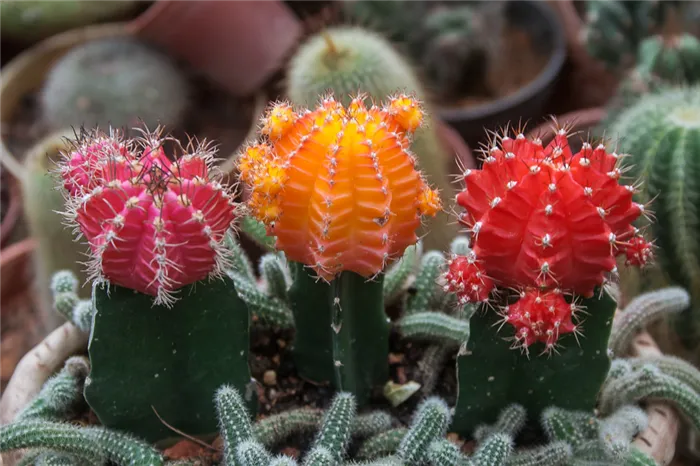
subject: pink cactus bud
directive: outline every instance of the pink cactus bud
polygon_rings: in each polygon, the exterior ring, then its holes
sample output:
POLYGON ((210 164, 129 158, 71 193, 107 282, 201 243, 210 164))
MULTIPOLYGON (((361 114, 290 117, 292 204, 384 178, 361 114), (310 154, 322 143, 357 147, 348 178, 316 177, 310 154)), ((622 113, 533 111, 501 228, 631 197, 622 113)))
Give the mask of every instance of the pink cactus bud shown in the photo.
POLYGON ((494 286, 493 282, 485 273, 477 261, 473 254, 469 256, 456 256, 448 261, 448 269, 444 276, 445 280, 445 290, 456 294, 460 303, 475 302, 486 302, 494 286))
POLYGON ((78 227, 89 243, 92 255, 89 267, 91 278, 105 281, 155 296, 154 305, 162 304, 168 306, 175 302, 175 290, 205 278, 220 276, 228 262, 227 251, 223 244, 224 236, 235 220, 235 205, 232 194, 220 182, 212 167, 213 152, 206 143, 185 149, 173 143, 185 153, 173 161, 167 158, 163 144, 170 139, 160 137, 160 130, 137 140, 122 141, 119 135, 108 136, 95 132, 88 134, 73 152, 66 154, 61 170, 65 188, 69 195, 68 216, 78 227))

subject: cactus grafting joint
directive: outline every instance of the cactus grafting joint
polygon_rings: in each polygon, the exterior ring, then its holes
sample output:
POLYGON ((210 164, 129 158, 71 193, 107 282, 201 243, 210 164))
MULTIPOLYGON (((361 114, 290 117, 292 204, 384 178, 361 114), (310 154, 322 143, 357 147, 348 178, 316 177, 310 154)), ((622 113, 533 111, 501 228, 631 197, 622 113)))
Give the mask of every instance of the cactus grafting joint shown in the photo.
POLYGON ((633 201, 636 186, 619 184, 624 172, 617 165, 623 155, 608 152, 602 144, 595 147, 586 142, 575 155, 570 148, 567 129, 556 126, 554 140, 544 148, 539 139, 527 139, 521 132, 512 138, 507 131, 493 140, 485 154, 482 170, 465 170, 463 176, 466 187, 457 196, 457 203, 465 209, 458 219, 471 230, 472 250, 468 256, 454 256, 448 263, 446 291, 455 292, 463 302, 485 302, 494 288, 518 290, 517 301, 502 308, 503 322, 515 326, 514 347, 526 348, 536 341, 544 343, 547 350, 554 350, 560 335, 580 331, 572 320, 578 308, 573 300, 566 301, 565 295, 592 297, 595 289, 616 273, 616 256, 626 255, 628 264, 642 266, 652 259, 651 247, 632 224, 641 214, 647 214, 644 206, 633 201))
POLYGON ((243 181, 251 186, 252 194, 248 206, 255 217, 267 225, 270 234, 277 238, 276 248, 284 251, 289 260, 307 264, 320 278, 329 281, 341 271, 352 271, 364 277, 371 277, 383 271, 388 261, 399 257, 406 248, 417 241, 416 230, 420 225, 422 216, 433 216, 442 208, 438 193, 427 185, 410 150, 412 133, 423 123, 424 113, 418 101, 406 95, 395 96, 383 107, 365 105, 365 95, 358 95, 346 109, 330 95, 322 99, 316 110, 295 111, 288 103, 279 103, 273 106, 264 118, 262 132, 268 140, 247 148, 240 158, 238 167, 243 181))
POLYGON ((91 278, 136 290, 155 297, 153 304, 171 306, 176 300, 175 293, 177 289, 208 277, 220 276, 229 261, 228 252, 223 245, 224 235, 234 222, 236 209, 232 194, 220 183, 219 175, 212 166, 214 152, 206 142, 185 147, 168 137, 162 137, 160 128, 153 132, 143 131, 143 138, 125 140, 119 132, 102 133, 97 130, 82 133, 70 151, 66 151, 59 168, 67 198, 67 218, 70 225, 76 226, 89 243, 92 255, 88 266, 91 278), (168 141, 182 152, 174 161, 166 156, 164 145, 168 141))

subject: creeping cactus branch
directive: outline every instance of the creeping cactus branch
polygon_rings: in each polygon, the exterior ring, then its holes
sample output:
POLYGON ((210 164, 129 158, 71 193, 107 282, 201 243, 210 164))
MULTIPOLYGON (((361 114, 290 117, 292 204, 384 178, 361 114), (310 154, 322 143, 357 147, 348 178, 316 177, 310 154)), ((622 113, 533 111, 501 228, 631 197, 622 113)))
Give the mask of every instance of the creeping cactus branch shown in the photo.
POLYGON ((252 191, 247 207, 253 216, 268 227, 268 235, 276 237, 276 247, 290 263, 292 284, 287 293, 294 320, 295 331, 293 354, 299 372, 303 377, 319 383, 330 383, 337 388, 354 394, 359 406, 365 405, 376 387, 382 387, 388 378, 389 321, 384 309, 384 294, 392 298, 401 287, 407 271, 402 264, 392 272, 390 284, 384 285, 386 266, 417 242, 416 230, 424 216, 434 216, 442 207, 437 193, 428 186, 408 150, 412 135, 422 124, 425 116, 417 101, 406 95, 394 97, 382 108, 366 106, 361 94, 344 107, 331 96, 322 99, 316 110, 299 112, 286 103, 277 103, 263 118, 263 142, 248 146, 237 161, 241 179, 252 191))
MULTIPOLYGON (((158 441, 173 435, 161 420, 193 435, 214 433, 217 419, 210 399, 221 384, 231 384, 242 390, 248 386, 249 311, 224 271, 236 264, 223 238, 235 220, 234 195, 222 186, 219 173, 211 166, 215 152, 205 143, 185 148, 173 143, 177 157, 170 159, 163 148, 167 140, 158 129, 140 139, 125 139, 118 131, 107 134, 96 131, 83 133, 59 165, 67 207, 66 218, 89 243, 91 254, 88 268, 94 281, 93 294, 94 315, 88 346, 91 370, 85 389, 85 398, 104 426, 126 430, 148 441, 158 441), (197 380, 183 385, 182 380, 197 380)), ((59 308, 76 321, 77 304, 69 313, 71 298, 60 292, 56 297, 59 308)), ((247 398, 252 409, 255 401, 251 393, 247 398)))
POLYGON ((88 361, 84 357, 76 356, 68 359, 60 372, 47 381, 32 402, 21 411, 16 417, 17 421, 25 420, 40 419, 51 421, 62 421, 70 418, 83 401, 83 390, 86 378, 90 369, 88 361))
POLYGON ((158 466, 163 465, 163 460, 160 454, 149 445, 128 435, 109 430, 101 427, 81 427, 62 423, 39 420, 26 420, 0 427, 0 451, 4 452, 12 450, 28 448, 44 448, 77 456, 93 464, 98 465, 110 461, 120 466, 158 466))
POLYGON ((644 212, 644 206, 633 202, 634 187, 619 185, 622 173, 618 166, 619 155, 585 142, 578 153, 572 152, 566 128, 556 128, 552 141, 544 148, 540 139, 528 140, 520 131, 513 135, 507 130, 492 139, 481 170, 466 170, 463 175, 465 188, 457 197, 457 203, 465 209, 458 217, 471 233, 471 247, 468 254, 450 257, 444 279, 446 289, 456 294, 460 303, 490 304, 470 317, 470 340, 457 358, 459 391, 453 429, 464 434, 471 432, 479 422, 492 423, 506 403, 520 403, 533 418, 550 405, 573 409, 594 409, 598 392, 610 365, 607 345, 616 304, 602 287, 608 278, 616 273, 616 256, 624 256, 630 265, 642 266, 652 259, 651 248, 631 223, 644 212), (574 245, 581 242, 586 244, 585 258, 574 245), (538 348, 539 355, 530 355, 532 348, 538 348), (571 379, 582 381, 571 387, 571 379))

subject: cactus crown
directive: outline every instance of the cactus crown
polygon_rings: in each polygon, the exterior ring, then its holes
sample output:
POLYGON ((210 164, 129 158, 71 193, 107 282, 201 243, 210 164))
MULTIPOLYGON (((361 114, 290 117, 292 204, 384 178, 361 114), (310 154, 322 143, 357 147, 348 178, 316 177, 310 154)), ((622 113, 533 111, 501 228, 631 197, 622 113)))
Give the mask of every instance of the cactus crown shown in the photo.
POLYGON ((65 151, 59 167, 66 198, 68 224, 75 227, 89 242, 92 254, 89 266, 92 280, 106 281, 155 296, 154 304, 172 305, 175 300, 174 291, 183 286, 208 277, 220 276, 229 264, 228 251, 223 246, 223 237, 235 219, 233 194, 220 183, 221 175, 211 166, 215 151, 205 142, 182 147, 175 139, 163 136, 160 128, 153 132, 143 131, 143 138, 126 139, 116 130, 107 135, 97 130, 83 133, 70 151, 65 151), (165 147, 167 141, 179 150, 181 154, 172 161, 166 156, 165 147))
POLYGON ((416 167, 416 159, 410 151, 411 135, 423 122, 423 110, 416 100, 404 95, 393 98, 383 107, 365 107, 364 96, 360 94, 345 108, 328 95, 314 111, 296 111, 285 103, 274 105, 264 118, 263 132, 267 141, 248 147, 239 159, 240 178, 253 189, 248 205, 254 216, 267 225, 270 233, 277 237, 277 248, 284 251, 288 259, 308 265, 323 279, 329 280, 343 270, 352 271, 368 278, 382 271, 389 260, 398 257, 410 245, 418 241, 415 232, 423 215, 434 216, 442 207, 438 194, 429 187, 416 167))

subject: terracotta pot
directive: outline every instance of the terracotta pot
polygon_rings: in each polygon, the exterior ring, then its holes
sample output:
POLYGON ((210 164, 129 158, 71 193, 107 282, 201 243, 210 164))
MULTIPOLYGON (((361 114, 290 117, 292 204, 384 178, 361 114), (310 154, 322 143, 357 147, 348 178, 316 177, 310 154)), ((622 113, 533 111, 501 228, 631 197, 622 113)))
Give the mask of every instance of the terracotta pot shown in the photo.
MULTIPOLYGON (((589 108, 568 113, 555 117, 557 124, 561 127, 569 128, 571 136, 578 133, 584 141, 589 131, 599 125, 606 115, 605 108, 589 108)), ((542 140, 543 147, 553 140, 554 132, 553 130, 554 124, 551 119, 540 124, 533 129, 527 132, 526 136, 531 138, 538 137, 542 140)))
POLYGON ((576 9, 574 0, 565 0, 557 1, 548 1, 557 12, 566 35, 568 58, 568 68, 563 85, 565 89, 566 98, 570 99, 569 104, 572 108, 583 108, 603 106, 615 93, 622 78, 606 70, 604 66, 588 54, 584 45, 581 41, 581 36, 584 25, 583 20, 576 9))
POLYGON ((212 1, 208 0, 190 1, 160 0, 128 25, 129 30, 140 38, 161 47, 171 55, 180 58, 236 96, 247 96, 259 90, 263 85, 282 65, 285 57, 301 38, 303 31, 302 24, 288 7, 281 1, 212 1))

